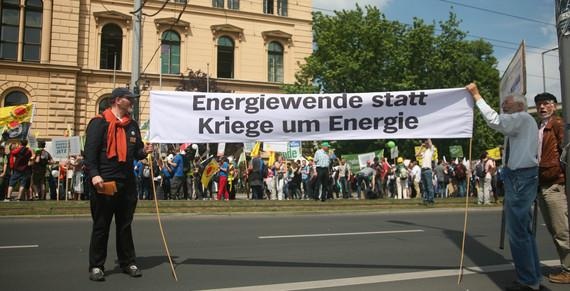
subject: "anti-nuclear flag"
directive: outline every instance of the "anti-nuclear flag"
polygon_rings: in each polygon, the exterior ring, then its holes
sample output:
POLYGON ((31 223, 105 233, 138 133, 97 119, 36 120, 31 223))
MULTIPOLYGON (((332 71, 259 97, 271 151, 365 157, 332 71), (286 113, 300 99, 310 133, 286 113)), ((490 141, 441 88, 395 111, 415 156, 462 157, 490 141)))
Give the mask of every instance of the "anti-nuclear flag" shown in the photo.
POLYGON ((150 141, 154 143, 182 143, 189 140, 197 143, 258 141, 273 142, 292 140, 343 140, 409 138, 468 138, 472 136, 473 118, 473 99, 465 88, 368 93, 310 94, 243 94, 166 91, 150 91, 150 141))
POLYGON ((29 103, 21 105, 5 107, 0 108, 0 126, 3 139, 4 138, 9 139, 26 138, 32 121, 33 115, 33 104, 29 103))
POLYGON ((219 165, 215 159, 211 159, 204 169, 201 179, 201 184, 202 182, 203 187, 207 187, 209 183, 213 176, 217 173, 219 169, 219 165))

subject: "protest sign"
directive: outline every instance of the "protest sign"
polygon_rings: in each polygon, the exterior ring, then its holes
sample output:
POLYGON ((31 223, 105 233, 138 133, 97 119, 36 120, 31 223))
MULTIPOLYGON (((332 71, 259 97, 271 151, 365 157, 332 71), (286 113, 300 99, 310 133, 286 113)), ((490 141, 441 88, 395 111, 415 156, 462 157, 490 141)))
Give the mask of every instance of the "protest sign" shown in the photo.
POLYGON ((181 143, 191 140, 198 143, 209 142, 237 142, 252 141, 277 142, 285 140, 343 140, 405 138, 468 138, 472 136, 473 120, 473 100, 465 88, 372 93, 312 94, 243 94, 166 91, 150 91, 150 140, 154 143, 181 143))

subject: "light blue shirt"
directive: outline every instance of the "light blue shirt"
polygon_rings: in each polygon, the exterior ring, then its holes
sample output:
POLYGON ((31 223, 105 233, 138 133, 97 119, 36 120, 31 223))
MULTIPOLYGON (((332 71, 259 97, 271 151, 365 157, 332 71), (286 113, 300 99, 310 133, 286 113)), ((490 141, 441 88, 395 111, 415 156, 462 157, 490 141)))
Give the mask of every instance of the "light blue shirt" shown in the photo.
POLYGON ((330 158, 328 154, 322 149, 316 150, 314 160, 316 167, 324 167, 328 168, 330 164, 330 158))
POLYGON ((526 112, 518 112, 510 114, 499 114, 494 110, 482 99, 476 102, 476 103, 484 118, 489 127, 505 135, 504 149, 503 154, 503 163, 508 164, 508 168, 512 170, 534 167, 538 167, 538 160, 537 156, 538 150, 538 127, 533 117, 526 112), (507 140, 510 142, 509 158, 507 162, 505 159, 507 140))

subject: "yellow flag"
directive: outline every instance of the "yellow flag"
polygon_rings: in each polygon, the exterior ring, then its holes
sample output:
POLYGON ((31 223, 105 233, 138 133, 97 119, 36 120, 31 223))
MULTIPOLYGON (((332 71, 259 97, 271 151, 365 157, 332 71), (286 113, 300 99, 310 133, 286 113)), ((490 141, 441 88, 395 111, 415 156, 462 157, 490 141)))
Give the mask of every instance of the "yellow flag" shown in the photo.
POLYGON ((271 167, 275 162, 275 152, 270 152, 269 160, 268 161, 268 165, 271 167))
POLYGON ((201 180, 202 186, 207 187, 212 177, 217 173, 219 169, 219 165, 215 159, 212 159, 205 168, 202 175, 201 180))
POLYGON ((500 147, 495 147, 495 148, 489 149, 485 152, 487 152, 489 157, 495 160, 497 160, 501 159, 500 147))
POLYGON ((31 120, 33 113, 33 104, 29 103, 21 105, 5 107, 0 108, 0 127, 4 126, 8 126, 10 128, 16 127, 21 123, 31 122, 31 120))
MULTIPOLYGON (((436 147, 434 145, 433 147, 434 151, 432 155, 432 161, 437 161, 438 159, 438 151, 436 147)), ((415 154, 418 155, 418 153, 423 152, 424 148, 423 145, 421 146, 414 146, 415 154)), ((416 159, 421 165, 423 158, 423 156, 419 155, 421 156, 417 156, 416 155, 416 159)))
POLYGON ((256 156, 260 154, 261 144, 260 142, 256 142, 250 154, 252 156, 256 156))

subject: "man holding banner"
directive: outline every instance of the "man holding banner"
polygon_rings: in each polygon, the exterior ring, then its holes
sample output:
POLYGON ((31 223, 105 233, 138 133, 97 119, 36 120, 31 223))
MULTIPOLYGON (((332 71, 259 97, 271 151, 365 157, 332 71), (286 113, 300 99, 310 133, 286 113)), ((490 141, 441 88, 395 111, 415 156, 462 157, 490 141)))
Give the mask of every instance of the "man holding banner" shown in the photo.
POLYGON ((106 109, 102 114, 92 119, 87 126, 85 146, 85 160, 86 172, 89 176, 93 190, 90 203, 93 222, 89 252, 89 263, 90 281, 104 281, 104 267, 107 254, 107 247, 111 220, 115 217, 116 231, 116 248, 119 265, 123 272, 132 277, 141 277, 142 273, 135 263, 135 252, 131 228, 133 217, 137 202, 136 180, 132 169, 133 161, 145 158, 147 154, 152 152, 154 147, 150 144, 144 145, 137 122, 131 119, 129 113, 133 105, 133 94, 126 88, 117 88, 112 91, 112 96, 109 101, 111 108, 106 109))
POLYGON ((472 83, 466 87, 471 94, 484 119, 489 127, 504 134, 505 138, 504 173, 506 225, 511 249, 511 253, 516 271, 516 281, 512 286, 508 286, 505 290, 540 290, 541 270, 535 238, 532 233, 531 225, 532 217, 531 206, 536 198, 538 183, 538 162, 537 158, 538 148, 538 128, 533 117, 526 112, 527 106, 526 97, 518 95, 511 95, 506 97, 501 104, 503 113, 499 114, 490 107, 481 96, 476 85, 472 83))

